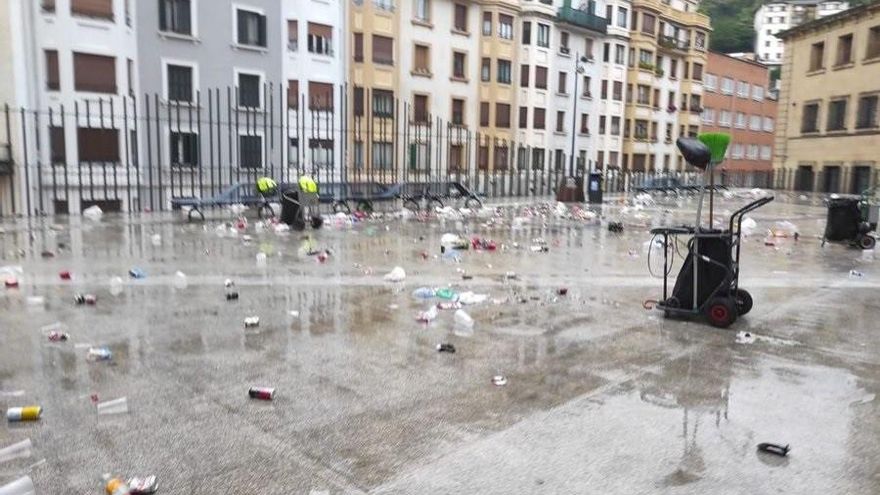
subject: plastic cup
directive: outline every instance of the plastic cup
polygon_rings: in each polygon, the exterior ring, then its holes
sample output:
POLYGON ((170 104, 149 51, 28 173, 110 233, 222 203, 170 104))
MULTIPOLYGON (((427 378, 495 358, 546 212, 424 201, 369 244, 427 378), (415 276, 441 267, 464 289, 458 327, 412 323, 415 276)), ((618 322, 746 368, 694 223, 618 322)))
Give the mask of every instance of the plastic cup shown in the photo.
POLYGON ((33 482, 29 476, 25 476, 5 485, 0 486, 0 495, 35 495, 35 489, 33 482))
POLYGON ((31 450, 32 446, 30 438, 22 441, 0 449, 0 464, 16 459, 30 457, 32 454, 31 450))
POLYGON ((124 414, 128 413, 127 397, 123 397, 121 398, 103 402, 97 404, 97 413, 101 415, 124 414))

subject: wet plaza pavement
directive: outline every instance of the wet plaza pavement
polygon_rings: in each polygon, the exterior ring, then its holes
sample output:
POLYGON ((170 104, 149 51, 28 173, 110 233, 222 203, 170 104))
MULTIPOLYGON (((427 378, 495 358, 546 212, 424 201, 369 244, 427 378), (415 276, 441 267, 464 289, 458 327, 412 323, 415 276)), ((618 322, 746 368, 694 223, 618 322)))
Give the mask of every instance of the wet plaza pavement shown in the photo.
MULTIPOLYGON (((0 289, 0 408, 39 403, 45 409, 39 422, 0 424, 0 448, 30 438, 34 455, 0 464, 0 486, 27 473, 40 494, 99 493, 101 474, 158 475, 162 494, 627 494, 880 493, 880 423, 875 393, 880 385, 879 272, 872 253, 820 243, 825 214, 820 202, 784 195, 751 215, 758 227, 744 242, 741 286, 753 293, 756 308, 725 331, 701 323, 667 320, 642 302, 660 297, 661 282, 648 274, 649 225, 691 223, 694 199, 662 198, 641 208, 610 200, 601 211, 602 222, 560 218, 551 211, 514 205, 460 218, 384 218, 312 232, 312 248, 331 251, 326 263, 304 253, 302 234, 257 231, 253 217, 244 237, 219 226, 230 214, 218 211, 204 225, 168 215, 106 216, 98 222, 77 218, 0 221, 0 267, 22 267, 19 289, 0 289), (410 295, 422 285, 489 294, 489 302, 463 308, 475 319, 473 333, 456 331, 449 310, 427 325, 415 319, 430 303, 410 295), (495 240, 498 251, 464 251, 459 261, 439 255, 440 236, 449 232, 495 240), (801 239, 779 238, 773 247, 764 244, 766 230, 782 220, 796 223, 801 239), (99 417, 90 396, 104 400, 127 397, 129 413, 99 417), (61 321, 71 338, 68 342, 49 343, 44 326, 61 321), (786 458, 755 452, 761 441, 792 445, 786 458), (110 362, 90 362, 85 358, 90 345, 110 347, 110 362), (273 402, 248 399, 250 386, 276 387, 273 402), (407 270, 405 282, 387 283, 382 277, 397 265, 407 270), (226 301, 224 279, 234 279, 240 300, 226 301), (76 293, 96 294, 97 305, 74 305, 76 293), (123 277, 123 293, 112 296, 109 280, 123 277), (546 239, 548 253, 530 251, 534 238, 546 239), (623 221, 624 233, 608 232, 606 221, 623 221), (136 281, 127 275, 132 266, 142 268, 147 277, 136 281), (260 316, 259 327, 244 328, 244 317, 260 316), (439 343, 453 343, 455 354, 436 352, 439 343), (738 331, 754 335, 753 343, 737 343, 738 331), (255 256, 266 252, 266 268, 257 268, 255 256), (492 385, 495 374, 507 377, 507 386, 492 385), (186 273, 185 289, 174 278, 177 270, 186 273), (73 273, 70 282, 58 278, 64 269, 73 273)), ((717 200, 721 216, 750 201, 746 194, 717 200)))

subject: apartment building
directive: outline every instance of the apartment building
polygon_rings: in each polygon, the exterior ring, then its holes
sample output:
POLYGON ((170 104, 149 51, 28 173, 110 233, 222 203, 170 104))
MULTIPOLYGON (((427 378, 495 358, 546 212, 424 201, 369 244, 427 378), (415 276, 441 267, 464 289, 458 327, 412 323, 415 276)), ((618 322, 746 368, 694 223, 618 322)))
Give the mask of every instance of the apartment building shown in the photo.
MULTIPOLYGON (((633 11, 630 28, 630 48, 627 61, 629 69, 626 87, 626 106, 622 168, 631 171, 681 170, 684 165, 674 145, 675 139, 681 135, 696 136, 699 131, 703 102, 703 78, 707 61, 708 36, 710 29, 708 16, 698 13, 696 2, 677 0, 637 0, 632 2, 633 11)), ((614 88, 614 99, 620 98, 619 88, 614 88)))
POLYGON ((880 65, 880 2, 874 2, 806 23, 778 34, 786 43, 782 74, 774 167, 782 182, 777 186, 809 191, 858 193, 878 183, 878 166, 877 151, 880 147, 880 122, 878 116, 880 65))
POLYGON ((632 6, 629 1, 617 0, 608 0, 605 6, 605 15, 607 26, 607 36, 603 42, 594 44, 594 57, 601 63, 599 74, 591 81, 589 94, 595 103, 595 112, 598 116, 596 148, 596 170, 620 168, 623 145, 623 123, 625 119, 625 104, 623 97, 628 71, 626 60, 630 50, 629 39, 632 6))
MULTIPOLYGON (((9 75, 0 79, 0 132, 0 216, 10 215, 18 211, 17 201, 20 197, 19 186, 19 177, 17 177, 15 163, 18 153, 13 153, 13 147, 17 142, 12 131, 16 94, 15 79, 11 76, 16 74, 14 66, 15 62, 13 46, 13 16, 10 8, 0 8, 0 73, 9 75)), ((12 6, 18 7, 16 3, 12 6)))
POLYGON ((834 14, 849 8, 849 3, 844 1, 797 0, 773 1, 763 4, 756 11, 753 24, 756 35, 754 51, 760 62, 772 66, 781 66, 784 52, 784 42, 776 34, 808 21, 834 14))
POLYGON ((769 77, 768 67, 756 62, 715 52, 709 52, 704 83, 702 122, 702 132, 724 132, 731 134, 732 140, 726 159, 721 166, 722 172, 745 173, 756 182, 737 184, 743 186, 767 186, 772 170, 773 140, 776 123, 777 104, 768 91, 769 77))

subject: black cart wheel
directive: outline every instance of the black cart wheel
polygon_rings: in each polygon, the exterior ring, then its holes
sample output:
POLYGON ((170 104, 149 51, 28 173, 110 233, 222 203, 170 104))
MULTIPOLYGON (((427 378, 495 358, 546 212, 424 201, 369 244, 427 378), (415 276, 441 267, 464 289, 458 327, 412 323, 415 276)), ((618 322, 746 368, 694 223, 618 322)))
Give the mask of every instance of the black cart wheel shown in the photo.
POLYGON ((351 213, 351 209, 347 202, 343 200, 338 200, 333 203, 333 213, 344 213, 349 214, 351 213))
POLYGON ((873 236, 869 235, 863 235, 858 241, 859 247, 864 250, 869 250, 874 249, 876 244, 876 240, 873 236))
POLYGON ((735 293, 734 298, 736 302, 737 310, 738 315, 742 316, 750 312, 753 306, 753 299, 749 292, 743 289, 738 288, 735 293))
POLYGON ((357 205, 355 210, 366 213, 371 213, 375 210, 372 202, 368 200, 360 200, 357 205))
POLYGON ((403 207, 412 211, 417 212, 419 211, 420 207, 419 202, 416 200, 412 198, 407 198, 403 200, 403 207))
POLYGON ((737 309, 733 298, 719 297, 710 300, 706 306, 705 312, 710 324, 719 328, 727 328, 737 319, 737 309))
POLYGON ((268 204, 264 204, 259 207, 258 212, 258 219, 269 219, 274 217, 275 215, 273 208, 268 204))

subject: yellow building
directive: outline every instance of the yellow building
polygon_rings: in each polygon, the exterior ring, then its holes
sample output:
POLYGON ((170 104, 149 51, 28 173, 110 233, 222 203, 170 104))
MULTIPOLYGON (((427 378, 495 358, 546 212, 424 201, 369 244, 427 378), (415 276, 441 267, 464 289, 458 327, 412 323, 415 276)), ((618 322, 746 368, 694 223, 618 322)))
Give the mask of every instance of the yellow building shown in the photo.
POLYGON ((878 99, 880 95, 880 1, 806 23, 776 35, 785 41, 785 52, 781 75, 781 86, 774 167, 778 187, 809 191, 858 193, 877 183, 880 130, 878 126, 878 99))

